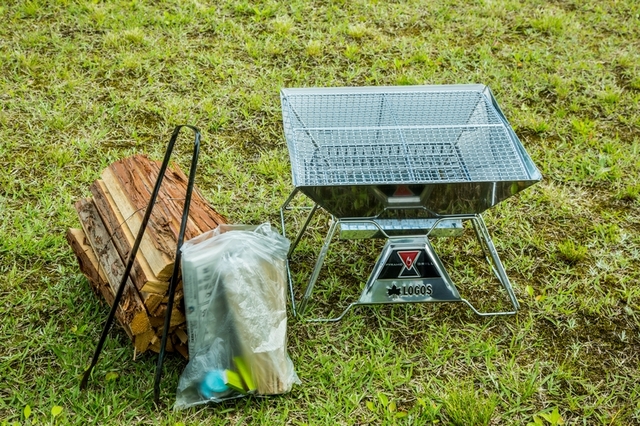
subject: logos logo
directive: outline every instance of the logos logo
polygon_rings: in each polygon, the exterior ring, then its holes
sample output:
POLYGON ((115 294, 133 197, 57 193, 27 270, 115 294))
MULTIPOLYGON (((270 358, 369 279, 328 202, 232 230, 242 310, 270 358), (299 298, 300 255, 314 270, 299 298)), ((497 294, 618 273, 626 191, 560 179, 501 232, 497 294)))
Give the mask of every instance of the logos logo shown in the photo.
POLYGON ((401 289, 394 284, 393 285, 392 287, 387 287, 387 293, 389 297, 394 298, 396 297, 394 296, 400 296, 401 294, 401 289))

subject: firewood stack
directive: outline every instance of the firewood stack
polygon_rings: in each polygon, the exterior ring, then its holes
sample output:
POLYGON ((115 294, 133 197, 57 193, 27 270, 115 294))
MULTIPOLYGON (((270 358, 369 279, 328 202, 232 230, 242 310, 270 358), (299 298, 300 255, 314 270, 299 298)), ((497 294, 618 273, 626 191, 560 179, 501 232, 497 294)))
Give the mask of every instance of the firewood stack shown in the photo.
MULTIPOLYGON (((67 239, 77 258, 81 270, 88 279, 94 291, 111 306, 123 274, 128 257, 137 235, 162 163, 138 155, 114 163, 103 171, 100 179, 95 181, 91 187, 92 198, 79 200, 75 205, 83 229, 68 229, 67 239)), ((130 274, 125 284, 125 290, 115 317, 133 342, 136 355, 149 350, 159 352, 163 325, 167 308, 169 280, 173 271, 176 249, 188 179, 176 165, 168 168, 130 274)), ((185 241, 227 222, 225 218, 216 212, 204 199, 198 190, 194 187, 185 237, 185 241)), ((186 323, 184 311, 182 283, 177 286, 171 318, 167 351, 176 351, 188 358, 186 323)))

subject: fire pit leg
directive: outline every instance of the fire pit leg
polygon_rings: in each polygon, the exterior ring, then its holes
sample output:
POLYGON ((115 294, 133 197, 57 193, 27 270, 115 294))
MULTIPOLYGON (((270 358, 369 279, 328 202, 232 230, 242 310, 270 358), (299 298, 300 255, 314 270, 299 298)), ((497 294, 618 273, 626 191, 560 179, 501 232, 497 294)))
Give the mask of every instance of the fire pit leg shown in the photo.
MULTIPOLYGON (((514 313, 520 309, 519 303, 516 297, 509 279, 499 257, 482 216, 478 214, 473 217, 471 221, 479 243, 492 270, 506 291, 514 308, 514 313)), ((476 313, 480 314, 477 310, 476 313)))
MULTIPOLYGON (((294 290, 293 287, 293 280, 291 273, 289 259, 299 243, 302 237, 319 207, 320 206, 315 202, 313 207, 311 207, 304 223, 293 242, 291 244, 287 255, 286 266, 288 282, 293 316, 296 317, 297 313, 294 290)), ((298 193, 300 191, 296 188, 289 196, 280 209, 282 233, 285 238, 286 235, 285 211, 290 210, 289 205, 298 193)))
MULTIPOLYGON (((387 242, 359 299, 348 305, 339 317, 305 319, 311 322, 335 322, 341 320, 354 306, 393 303, 452 302, 462 302, 469 306, 479 316, 514 315, 520 308, 517 298, 483 219, 480 214, 456 215, 455 220, 471 221, 476 237, 487 262, 492 272, 507 293, 513 309, 507 311, 489 312, 481 312, 468 300, 461 296, 431 244, 430 239, 442 222, 453 220, 446 216, 434 220, 427 231, 420 234, 392 237, 376 220, 361 219, 354 223, 362 227, 363 223, 371 224, 382 235, 387 238, 387 242)), ((294 316, 300 316, 304 313, 324 263, 329 247, 338 228, 350 223, 350 220, 341 220, 331 216, 331 223, 303 296, 296 310, 292 277, 287 260, 287 268, 294 316)), ((309 213, 300 232, 292 245, 291 254, 318 208, 316 203, 309 213)), ((286 208, 286 202, 281 212, 286 208)))
POLYGON ((338 225, 338 221, 332 217, 331 220, 331 224, 315 265, 302 299, 300 303, 298 313, 302 314, 304 311, 319 275, 330 244, 338 225))
POLYGON ((310 211, 302 227, 297 235, 295 239, 291 244, 288 252, 287 257, 290 257, 293 252, 299 243, 302 236, 306 230, 311 220, 315 214, 319 207, 318 204, 314 204, 313 208, 310 211))

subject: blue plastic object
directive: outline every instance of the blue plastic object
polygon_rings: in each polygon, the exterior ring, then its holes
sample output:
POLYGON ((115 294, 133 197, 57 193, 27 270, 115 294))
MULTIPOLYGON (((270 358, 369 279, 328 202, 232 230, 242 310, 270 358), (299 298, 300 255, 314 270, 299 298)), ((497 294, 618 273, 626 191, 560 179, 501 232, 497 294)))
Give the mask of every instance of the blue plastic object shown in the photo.
POLYGON ((222 393, 228 391, 229 387, 225 384, 224 371, 222 370, 209 370, 206 374, 199 387, 199 390, 202 396, 206 398, 210 398, 216 393, 222 393))

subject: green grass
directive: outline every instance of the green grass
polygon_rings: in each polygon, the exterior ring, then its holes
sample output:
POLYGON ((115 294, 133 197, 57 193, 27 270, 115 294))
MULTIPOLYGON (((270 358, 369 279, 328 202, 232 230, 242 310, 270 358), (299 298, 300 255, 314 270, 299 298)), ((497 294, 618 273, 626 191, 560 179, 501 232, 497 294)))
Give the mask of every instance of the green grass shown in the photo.
MULTIPOLYGON (((619 425, 640 424, 640 108, 640 6, 633 0, 522 2, 513 0, 372 2, 356 1, 309 2, 174 0, 156 1, 8 0, 0 8, 0 424, 380 424, 559 424, 619 425), (191 123, 203 129, 203 146, 197 184, 215 207, 237 223, 278 222, 278 209, 292 189, 287 152, 282 131, 279 92, 281 87, 469 83, 487 83, 546 179, 488 212, 486 219, 523 309, 516 317, 481 319, 461 305, 439 305, 357 308, 339 324, 320 325, 290 320, 290 353, 302 383, 286 396, 251 398, 175 413, 170 408, 184 360, 172 357, 167 360, 159 409, 152 402, 154 355, 134 356, 123 330, 113 330, 86 393, 77 388, 95 346, 108 308, 94 297, 63 237, 66 228, 79 226, 72 202, 89 194, 89 185, 109 162, 139 152, 160 159, 174 124, 191 123)), ((373 242, 341 243, 329 254, 313 308, 320 312, 336 311, 356 295, 380 247, 373 242)), ((501 300, 484 296, 487 273, 474 269, 480 262, 472 243, 464 240, 460 252, 452 241, 437 241, 462 280, 459 287, 489 304, 501 300)), ((296 257, 300 281, 309 270, 320 235, 304 240, 296 257)), ((186 137, 178 148, 177 162, 187 171, 190 152, 186 137)), ((326 227, 326 217, 313 224, 318 232, 326 227)))

